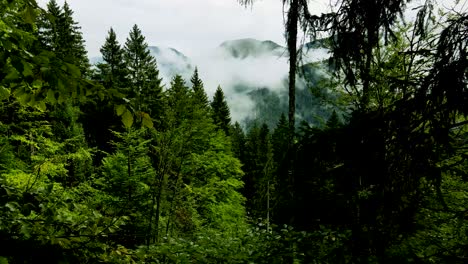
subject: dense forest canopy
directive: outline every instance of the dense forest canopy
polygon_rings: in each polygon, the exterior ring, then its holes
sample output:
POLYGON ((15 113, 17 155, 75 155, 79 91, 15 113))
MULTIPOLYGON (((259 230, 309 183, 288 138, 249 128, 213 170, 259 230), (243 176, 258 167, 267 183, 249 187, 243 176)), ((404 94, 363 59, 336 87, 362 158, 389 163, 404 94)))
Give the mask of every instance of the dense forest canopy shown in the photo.
MULTIPOLYGON (((0 263, 426 263, 466 263, 468 259, 468 119, 468 46, 468 17, 465 5, 458 1, 453 9, 442 8, 430 0, 415 8, 417 15, 409 21, 403 15, 410 1, 356 0, 338 0, 330 13, 312 15, 308 0, 284 0, 286 41, 289 54, 289 112, 278 114, 275 128, 254 119, 247 128, 233 121, 222 86, 218 86, 212 99, 208 97, 197 67, 188 81, 177 73, 164 87, 155 56, 151 54, 146 38, 138 25, 132 26, 124 43, 119 43, 117 33, 110 27, 101 48, 102 62, 90 64, 79 24, 70 6, 51 0, 41 9, 34 0, 5 0, 0 3, 0 263), (313 103, 334 104, 336 109, 322 125, 296 121, 296 78, 310 78, 302 69, 321 66, 328 73, 318 81, 307 82, 307 89, 297 96, 309 92, 322 99, 313 103), (328 64, 301 65, 300 32, 327 47, 331 54, 328 64)), ((244 5, 255 4, 250 1, 238 1, 244 5)))

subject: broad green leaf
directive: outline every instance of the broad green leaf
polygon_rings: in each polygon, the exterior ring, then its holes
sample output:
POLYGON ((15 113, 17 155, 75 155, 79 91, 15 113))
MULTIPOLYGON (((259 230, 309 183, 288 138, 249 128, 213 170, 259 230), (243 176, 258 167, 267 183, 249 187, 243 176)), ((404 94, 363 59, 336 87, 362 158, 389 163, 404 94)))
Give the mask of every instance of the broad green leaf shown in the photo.
POLYGON ((57 89, 61 91, 63 91, 65 87, 65 86, 62 80, 60 79, 58 79, 57 82, 57 89))
POLYGON ((153 128, 153 123, 151 118, 148 113, 143 113, 142 116, 142 122, 143 126, 147 127, 148 128, 153 128))
POLYGON ((74 77, 78 77, 81 76, 81 73, 78 67, 75 65, 68 63, 66 63, 66 67, 67 65, 68 70, 74 77))
POLYGON ((11 90, 2 86, 0 86, 0 100, 1 100, 5 99, 9 97, 11 92, 9 91, 11 90))
POLYGON ((116 109, 117 116, 121 116, 127 109, 126 109, 125 105, 118 105, 117 104, 116 109))
POLYGON ((26 76, 32 76, 33 74, 33 72, 32 67, 30 63, 22 61, 24 62, 22 62, 23 66, 23 75, 26 76))
POLYGON ((33 88, 37 89, 41 88, 43 84, 42 80, 34 80, 31 85, 33 88))
POLYGON ((45 112, 47 109, 45 102, 42 100, 37 103, 37 107, 40 111, 45 112))
POLYGON ((131 112, 127 110, 127 112, 126 110, 122 116, 122 121, 124 124, 126 128, 130 128, 132 125, 134 121, 134 120, 133 116, 131 112))
POLYGON ((17 79, 19 78, 19 74, 18 74, 17 70, 16 70, 12 68, 5 77, 5 80, 12 80, 17 79))
POLYGON ((57 101, 55 97, 55 92, 51 89, 50 88, 47 92, 47 97, 46 97, 49 102, 51 103, 55 103, 57 101))
POLYGON ((8 264, 9 263, 7 259, 8 258, 2 257, 0 257, 0 264, 8 264))
POLYGON ((25 11, 23 17, 25 22, 30 24, 34 24, 36 19, 36 14, 34 8, 30 6, 28 6, 25 11))

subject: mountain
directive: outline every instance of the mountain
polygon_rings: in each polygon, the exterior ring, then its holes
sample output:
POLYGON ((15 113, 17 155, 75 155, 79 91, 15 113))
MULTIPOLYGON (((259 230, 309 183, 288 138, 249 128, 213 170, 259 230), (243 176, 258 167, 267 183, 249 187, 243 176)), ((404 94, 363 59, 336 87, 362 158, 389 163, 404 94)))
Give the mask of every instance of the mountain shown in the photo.
MULTIPOLYGON (((211 97, 217 86, 221 85, 231 110, 231 115, 234 121, 239 121, 246 129, 255 123, 265 123, 271 128, 275 127, 282 113, 288 114, 288 54, 286 48, 272 41, 267 40, 263 41, 249 38, 226 41, 206 54, 199 54, 192 59, 172 47, 149 46, 150 53, 156 58, 160 74, 167 86, 175 74, 181 74, 188 84, 194 69, 194 64, 198 66, 200 76, 204 83, 207 94, 211 97)), ((318 84, 328 77, 325 70, 329 65, 323 61, 329 57, 326 40, 318 40, 318 41, 306 43, 299 48, 305 56, 297 78, 296 101, 297 124, 304 121, 316 126, 324 124, 335 108, 330 104, 323 103, 335 100, 335 95, 320 91, 318 84)), ((90 61, 103 61, 99 57, 90 61)))
MULTIPOLYGON (((219 47, 224 53, 224 59, 231 65, 238 65, 230 75, 250 76, 257 81, 250 81, 242 78, 238 78, 222 88, 228 90, 227 94, 235 94, 231 97, 237 98, 242 95, 253 103, 248 115, 240 120, 247 129, 256 123, 265 123, 271 128, 275 127, 282 113, 288 114, 288 53, 285 47, 270 41, 261 41, 253 39, 241 39, 223 42, 219 47), (257 78, 252 76, 252 71, 257 78), (243 74, 238 74, 239 70, 243 74)), ((324 39, 306 43, 299 48, 303 56, 303 65, 299 68, 296 86, 296 113, 297 125, 304 121, 315 126, 322 126, 335 109, 331 105, 323 103, 335 99, 333 95, 319 91, 318 84, 327 78, 326 69, 328 64, 324 61, 329 57, 328 50, 328 41, 324 39)), ((230 108, 236 110, 237 106, 230 103, 230 108)), ((238 104, 240 100, 232 100, 238 104)), ((230 70, 231 67, 224 67, 230 70)))
POLYGON ((153 46, 149 46, 150 54, 156 58, 157 63, 160 74, 164 82, 168 83, 172 80, 173 76, 177 74, 182 75, 185 79, 189 79, 194 70, 194 68, 190 59, 182 53, 174 48, 153 46))
POLYGON ((286 49, 282 46, 272 41, 267 40, 265 41, 261 41, 250 38, 242 39, 227 41, 222 43, 219 48, 224 51, 228 55, 234 58, 240 59, 244 59, 249 57, 253 57, 272 56, 272 55, 281 56, 283 55, 286 49))

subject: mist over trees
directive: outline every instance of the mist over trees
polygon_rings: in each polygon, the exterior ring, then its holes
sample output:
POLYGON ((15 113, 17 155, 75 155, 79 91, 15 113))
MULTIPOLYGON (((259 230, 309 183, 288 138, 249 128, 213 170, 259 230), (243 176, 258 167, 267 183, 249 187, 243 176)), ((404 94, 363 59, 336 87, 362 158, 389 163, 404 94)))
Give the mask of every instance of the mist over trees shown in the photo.
MULTIPOLYGON (((467 113, 468 17, 462 4, 446 11, 429 1, 418 7, 414 21, 404 21, 402 15, 410 1, 340 0, 331 12, 319 16, 310 14, 307 0, 282 1, 286 12, 285 29, 290 57, 289 93, 291 106, 288 112, 275 112, 277 124, 272 127, 254 118, 246 127, 233 121, 222 86, 218 86, 212 99, 207 96, 205 84, 195 67, 189 82, 177 73, 164 87, 155 57, 151 56, 144 33, 136 24, 130 29, 125 43, 118 43, 116 32, 110 27, 101 50, 103 61, 93 66, 89 62, 80 28, 68 3, 61 6, 52 0, 42 9, 34 0, 0 1, 0 143, 0 263, 396 263, 466 263, 468 242, 467 113), (307 89, 297 92, 296 76, 311 80, 315 76, 302 69, 318 65, 301 65, 298 38, 301 30, 313 41, 320 40, 332 53, 326 76, 306 83, 307 89), (295 106, 308 92, 321 99, 313 102, 335 106, 332 115, 320 124, 304 121, 297 125, 296 118, 303 109, 295 106)), ((239 1, 246 6, 255 1, 239 1)))

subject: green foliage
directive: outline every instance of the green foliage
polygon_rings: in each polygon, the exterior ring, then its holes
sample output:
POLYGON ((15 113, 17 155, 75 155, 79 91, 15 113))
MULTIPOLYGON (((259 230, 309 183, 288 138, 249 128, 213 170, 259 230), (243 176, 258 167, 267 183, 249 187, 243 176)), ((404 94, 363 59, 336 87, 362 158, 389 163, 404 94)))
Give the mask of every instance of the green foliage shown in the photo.
MULTIPOLYGON (((137 25, 134 25, 126 41, 124 48, 124 58, 127 68, 127 72, 130 85, 130 90, 126 92, 127 98, 133 101, 134 106, 136 110, 148 113, 153 116, 159 116, 160 112, 160 104, 159 102, 162 90, 161 81, 159 77, 159 71, 157 68, 156 59, 151 55, 144 37, 137 25)), ((124 119, 127 125, 130 123, 128 118, 124 119)))
POLYGON ((213 119, 215 124, 227 134, 229 133, 229 127, 231 120, 229 107, 228 106, 223 92, 220 86, 219 85, 213 97, 213 101, 211 102, 212 114, 213 119))
POLYGON ((208 98, 204 89, 204 86, 202 81, 199 77, 198 72, 198 68, 195 68, 194 72, 191 78, 192 88, 192 89, 194 93, 194 98, 197 104, 200 104, 201 107, 205 107, 205 108, 209 106, 208 98))

